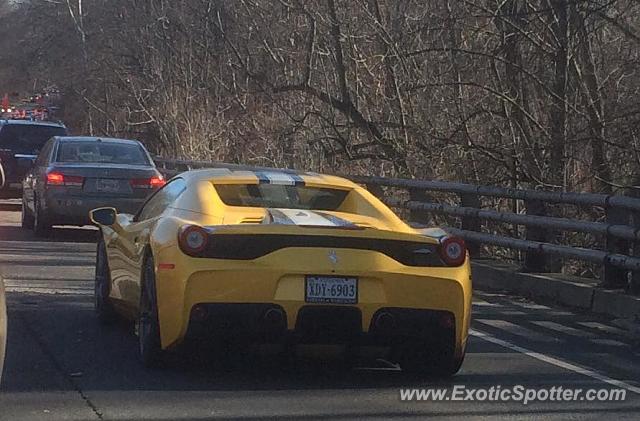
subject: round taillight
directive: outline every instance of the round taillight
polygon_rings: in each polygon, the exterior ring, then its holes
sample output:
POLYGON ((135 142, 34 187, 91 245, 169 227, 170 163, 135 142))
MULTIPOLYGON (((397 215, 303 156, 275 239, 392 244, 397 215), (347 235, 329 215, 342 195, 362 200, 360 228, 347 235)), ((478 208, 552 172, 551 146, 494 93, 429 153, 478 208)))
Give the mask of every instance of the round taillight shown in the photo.
POLYGON ((208 244, 209 235, 205 229, 199 226, 194 225, 183 227, 179 236, 179 244, 181 249, 188 255, 195 255, 205 250, 208 244))
POLYGON ((465 243, 463 239, 455 237, 446 237, 441 241, 440 248, 440 253, 441 257, 446 264, 450 266, 459 266, 463 264, 466 258, 467 251, 465 243))

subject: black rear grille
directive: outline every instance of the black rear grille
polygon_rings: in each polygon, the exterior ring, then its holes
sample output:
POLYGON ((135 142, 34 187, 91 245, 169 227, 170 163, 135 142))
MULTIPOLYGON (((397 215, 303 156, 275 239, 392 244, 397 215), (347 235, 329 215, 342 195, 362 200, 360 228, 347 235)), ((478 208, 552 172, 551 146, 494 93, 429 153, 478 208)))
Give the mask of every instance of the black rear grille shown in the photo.
POLYGON ((357 339, 362 333, 362 318, 360 310, 356 307, 330 306, 304 306, 298 313, 295 330, 296 336, 298 341, 304 343, 342 343, 357 339))
POLYGON ((211 235, 208 247, 195 257, 225 259, 248 260, 255 259, 285 248, 322 248, 367 250, 382 253, 407 266, 446 266, 439 256, 437 245, 418 242, 369 238, 309 235, 269 234, 221 234, 215 233, 211 235))

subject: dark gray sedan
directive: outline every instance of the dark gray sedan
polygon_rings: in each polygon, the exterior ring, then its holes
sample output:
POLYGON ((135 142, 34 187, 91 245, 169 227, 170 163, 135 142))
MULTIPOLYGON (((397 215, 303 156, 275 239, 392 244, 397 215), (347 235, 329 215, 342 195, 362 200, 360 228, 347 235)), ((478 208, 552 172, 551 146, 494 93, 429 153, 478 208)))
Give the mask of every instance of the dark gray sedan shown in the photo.
POLYGON ((54 225, 89 225, 89 211, 99 207, 114 207, 121 213, 136 213, 139 207, 150 194, 165 184, 164 178, 156 168, 148 152, 140 142, 132 140, 90 137, 53 137, 45 145, 23 182, 22 224, 23 228, 33 229, 37 235, 44 235, 54 225))

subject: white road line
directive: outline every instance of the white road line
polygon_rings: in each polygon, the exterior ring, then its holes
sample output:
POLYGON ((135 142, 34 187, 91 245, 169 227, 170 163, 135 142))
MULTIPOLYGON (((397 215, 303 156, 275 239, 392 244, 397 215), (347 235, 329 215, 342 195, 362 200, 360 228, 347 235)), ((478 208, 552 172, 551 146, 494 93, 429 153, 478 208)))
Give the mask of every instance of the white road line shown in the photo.
POLYGON ((562 341, 559 338, 546 335, 526 328, 520 325, 509 322, 505 320, 500 320, 477 318, 476 317, 475 322, 490 326, 520 337, 539 342, 554 343, 562 341))
POLYGON ((621 336, 625 336, 626 332, 618 328, 597 322, 578 322, 578 324, 593 329, 606 332, 606 333, 613 334, 621 336))
POLYGON ((511 304, 528 309, 539 310, 552 310, 551 308, 540 304, 529 302, 525 302, 513 301, 511 304))
POLYGON ((546 317, 550 317, 548 318, 555 317, 562 317, 575 316, 575 313, 567 312, 568 311, 552 310, 554 311, 545 312, 546 317))
POLYGON ((631 384, 620 380, 614 379, 588 368, 579 366, 569 362, 564 361, 558 358, 539 353, 519 346, 512 343, 495 337, 489 334, 472 329, 470 329, 470 334, 486 341, 523 354, 547 363, 591 378, 619 388, 622 388, 636 394, 640 395, 640 387, 631 384))
POLYGON ((28 293, 32 294, 55 295, 86 295, 88 296, 94 293, 92 288, 77 288, 79 289, 71 288, 54 288, 56 289, 49 288, 27 287, 7 287, 6 290, 7 293, 28 293))
POLYGON ((563 325, 555 322, 549 321, 531 321, 531 323, 542 327, 548 329, 558 332, 573 336, 584 338, 595 338, 595 335, 593 333, 579 330, 572 327, 563 325))
POLYGON ((589 341, 591 342, 591 343, 599 345, 612 346, 623 347, 628 345, 624 343, 616 340, 608 339, 593 339, 589 341))
POLYGON ((500 304, 496 303, 492 303, 479 299, 474 298, 473 303, 474 306, 491 307, 504 307, 500 304))

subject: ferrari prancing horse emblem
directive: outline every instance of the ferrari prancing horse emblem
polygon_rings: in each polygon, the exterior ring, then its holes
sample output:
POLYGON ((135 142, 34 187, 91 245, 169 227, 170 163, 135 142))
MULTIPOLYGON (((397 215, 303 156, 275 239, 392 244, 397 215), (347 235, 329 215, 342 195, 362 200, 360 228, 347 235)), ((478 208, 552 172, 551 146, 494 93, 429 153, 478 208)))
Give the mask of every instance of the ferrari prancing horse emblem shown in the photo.
POLYGON ((335 265, 337 264, 339 260, 337 254, 335 250, 330 250, 328 254, 328 257, 330 261, 333 265, 335 265))

